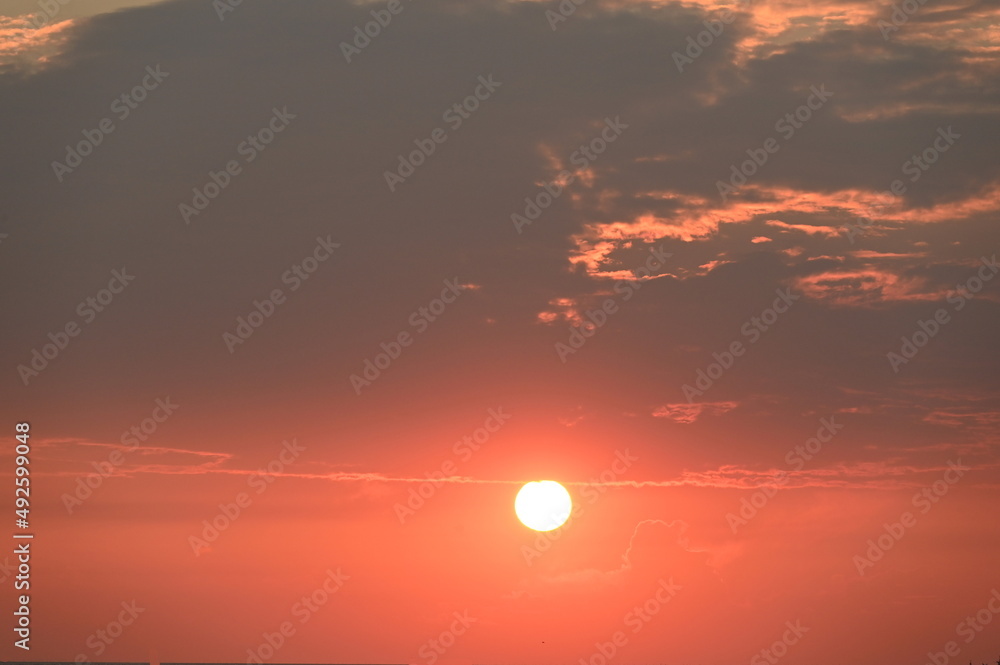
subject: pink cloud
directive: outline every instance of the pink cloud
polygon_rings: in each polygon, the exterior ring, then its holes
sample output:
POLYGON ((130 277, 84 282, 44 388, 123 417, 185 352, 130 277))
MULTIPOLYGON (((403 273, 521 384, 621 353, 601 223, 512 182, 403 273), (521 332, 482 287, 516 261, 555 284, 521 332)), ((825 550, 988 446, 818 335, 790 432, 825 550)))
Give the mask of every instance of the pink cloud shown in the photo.
POLYGON ((667 418, 679 423, 689 424, 694 422, 704 413, 713 416, 721 415, 736 408, 740 403, 731 401, 722 402, 680 403, 666 404, 656 408, 652 413, 652 417, 667 418))

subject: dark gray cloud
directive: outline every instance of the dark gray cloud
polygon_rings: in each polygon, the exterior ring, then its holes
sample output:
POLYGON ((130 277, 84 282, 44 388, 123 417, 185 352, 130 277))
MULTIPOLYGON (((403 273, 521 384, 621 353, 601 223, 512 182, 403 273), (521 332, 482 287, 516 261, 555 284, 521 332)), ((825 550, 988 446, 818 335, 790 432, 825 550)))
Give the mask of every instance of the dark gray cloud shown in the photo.
MULTIPOLYGON (((409 395, 430 413, 490 397, 548 402, 554 412, 593 400, 609 415, 683 401, 682 388, 772 300, 775 289, 815 275, 850 273, 864 291, 864 272, 915 281, 912 293, 936 293, 966 278, 978 256, 995 252, 997 236, 988 191, 997 181, 996 87, 969 49, 883 39, 874 24, 813 33, 768 57, 733 63, 754 32, 750 14, 742 13, 681 73, 672 59, 711 14, 675 5, 602 9, 586 5, 553 32, 544 15, 547 5, 424 1, 407 5, 348 65, 338 45, 371 18, 369 6, 317 2, 243 4, 220 21, 206 2, 172 2, 79 20, 68 30, 60 54, 30 76, 11 71, 1 78, 6 143, 3 277, 8 305, 4 391, 13 405, 88 412, 107 402, 138 403, 160 393, 184 394, 206 412, 270 417, 269 406, 303 413, 325 403, 333 420, 362 423, 409 395), (569 335, 566 320, 544 325, 535 318, 558 298, 586 310, 610 284, 569 266, 579 244, 620 222, 637 242, 609 251, 606 269, 627 270, 642 260, 650 243, 673 253, 667 277, 649 282, 564 366, 552 348, 569 335), (837 228, 856 221, 865 194, 885 191, 910 157, 934 141, 938 127, 953 127, 962 137, 854 244, 844 235, 814 234, 770 223, 837 228), (479 287, 464 293, 360 399, 347 378, 408 324, 409 314, 435 297, 449 277, 479 287), (123 265, 137 278, 29 387, 23 386, 15 369, 58 328, 123 265), (282 273, 311 252, 320 235, 342 246, 234 355, 221 336, 281 281, 282 273), (517 233, 509 218, 568 164, 578 147, 598 135, 605 118, 618 118, 629 126, 534 223, 517 233), (716 183, 776 131, 775 123, 822 85, 834 94, 726 204, 716 183), (502 84, 392 193, 382 174, 444 122, 444 111, 473 93, 482 75, 502 84), (234 158, 243 169, 210 205, 186 224, 177 208, 234 158), (106 116, 116 128, 60 183, 50 165, 106 116), (142 80, 149 65, 170 73, 125 119, 112 112, 110 103, 142 80), (296 116, 250 164, 237 146, 268 123, 275 107, 296 116), (912 254, 903 259, 851 255, 861 251, 912 254), (665 225, 639 235, 643 215, 665 225), (663 227, 694 230, 690 242, 663 227)), ((845 387, 887 393, 898 380, 885 356, 938 303, 897 297, 882 288, 863 307, 837 306, 817 294, 798 303, 704 399, 787 403, 781 409, 855 406, 845 387)), ((911 380, 990 391, 995 297, 983 295, 905 370, 911 380)), ((719 418, 753 418, 749 405, 719 418)))

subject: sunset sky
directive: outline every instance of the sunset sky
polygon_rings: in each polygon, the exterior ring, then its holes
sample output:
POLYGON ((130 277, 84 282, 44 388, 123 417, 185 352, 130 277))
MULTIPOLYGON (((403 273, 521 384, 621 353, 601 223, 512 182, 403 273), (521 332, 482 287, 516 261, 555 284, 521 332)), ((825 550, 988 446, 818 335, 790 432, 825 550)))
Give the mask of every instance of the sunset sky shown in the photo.
POLYGON ((0 565, 0 660, 538 665, 941 665, 994 662, 1000 654, 1000 278, 1000 130, 1000 4, 994 1, 818 2, 403 0, 174 0, 163 2, 13 0, 0 14, 0 282, 3 294, 1 503, 10 522, 0 565), (15 647, 15 439, 15 423, 30 423, 31 650, 15 647), (530 530, 514 514, 514 497, 526 481, 559 481, 575 502, 571 520, 549 533, 530 530))

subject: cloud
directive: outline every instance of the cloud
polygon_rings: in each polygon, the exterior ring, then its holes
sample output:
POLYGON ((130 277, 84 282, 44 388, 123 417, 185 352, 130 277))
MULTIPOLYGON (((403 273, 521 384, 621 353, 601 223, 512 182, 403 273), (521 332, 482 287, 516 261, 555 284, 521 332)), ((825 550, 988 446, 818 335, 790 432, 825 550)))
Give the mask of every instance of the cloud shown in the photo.
POLYGON ((721 402, 677 403, 661 405, 652 412, 653 417, 669 419, 679 423, 689 424, 694 422, 704 413, 714 416, 721 415, 737 407, 739 402, 721 402))
POLYGON ((798 231, 813 235, 817 235, 825 237, 836 237, 842 235, 843 231, 836 227, 815 225, 799 224, 790 224, 777 220, 767 220, 764 224, 780 229, 788 231, 798 231))
POLYGON ((0 75, 23 75, 37 72, 47 64, 54 55, 58 54, 66 43, 67 33, 74 25, 72 21, 66 20, 48 24, 41 21, 44 15, 40 13, 35 15, 0 16, 0 75))

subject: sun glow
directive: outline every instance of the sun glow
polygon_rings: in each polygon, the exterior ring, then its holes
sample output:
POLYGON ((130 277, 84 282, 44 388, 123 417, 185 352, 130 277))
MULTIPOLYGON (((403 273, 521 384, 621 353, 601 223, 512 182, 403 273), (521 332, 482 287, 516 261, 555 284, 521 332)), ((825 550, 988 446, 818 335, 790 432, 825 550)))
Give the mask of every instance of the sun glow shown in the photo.
POLYGON ((526 483, 519 491, 515 500, 515 511, 517 516, 524 525, 537 531, 550 531, 563 525, 569 517, 572 509, 572 500, 567 490, 557 482, 549 480, 526 483))

